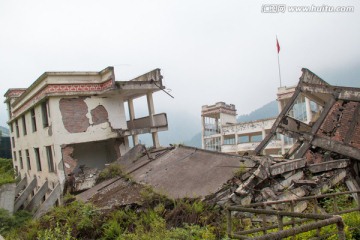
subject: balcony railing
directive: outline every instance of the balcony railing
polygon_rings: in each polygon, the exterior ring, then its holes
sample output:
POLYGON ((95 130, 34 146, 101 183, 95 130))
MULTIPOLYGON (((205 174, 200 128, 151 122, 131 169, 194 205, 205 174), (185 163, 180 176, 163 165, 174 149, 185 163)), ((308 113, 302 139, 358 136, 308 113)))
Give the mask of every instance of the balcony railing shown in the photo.
MULTIPOLYGON (((261 143, 259 142, 247 142, 245 143, 239 143, 236 145, 222 145, 221 148, 223 152, 231 152, 246 151, 250 151, 255 150, 255 148, 261 143)), ((272 140, 266 147, 266 149, 281 148, 281 140, 272 140)))
POLYGON ((148 116, 132 120, 127 121, 127 126, 128 130, 132 131, 135 130, 144 130, 145 133, 147 129, 148 130, 150 131, 151 128, 157 128, 166 127, 168 126, 167 117, 166 113, 161 113, 159 114, 153 115, 153 118, 151 118, 151 116, 148 116))

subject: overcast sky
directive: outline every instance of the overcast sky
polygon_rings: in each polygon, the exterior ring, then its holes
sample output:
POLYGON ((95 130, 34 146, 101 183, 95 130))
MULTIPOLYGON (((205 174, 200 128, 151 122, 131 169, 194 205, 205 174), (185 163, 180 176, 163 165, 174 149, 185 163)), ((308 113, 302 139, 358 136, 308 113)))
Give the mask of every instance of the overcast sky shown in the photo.
MULTIPOLYGON (((239 114, 248 113, 274 99, 279 83, 276 44, 276 34, 281 45, 280 58, 283 85, 295 85, 301 74, 301 68, 305 66, 320 76, 330 69, 340 69, 350 65, 358 65, 360 61, 360 1, 289 1, 258 1, 222 0, 217 1, 203 0, 177 0, 79 1, 10 1, 0 0, 0 65, 1 79, 0 92, 2 97, 8 88, 27 87, 45 71, 99 71, 108 66, 115 66, 117 80, 127 80, 142 74, 155 68, 161 68, 165 86, 170 89, 174 99, 161 92, 157 93, 155 99, 155 111, 160 112, 178 111, 200 118, 201 106, 221 101, 235 104, 239 114), (354 13, 308 13, 302 12, 262 13, 261 9, 264 4, 283 4, 302 6, 320 5, 337 6, 354 6, 354 13)), ((6 126, 7 116, 5 104, 0 104, 0 125, 6 126)), ((139 103, 139 109, 146 107, 139 103)))

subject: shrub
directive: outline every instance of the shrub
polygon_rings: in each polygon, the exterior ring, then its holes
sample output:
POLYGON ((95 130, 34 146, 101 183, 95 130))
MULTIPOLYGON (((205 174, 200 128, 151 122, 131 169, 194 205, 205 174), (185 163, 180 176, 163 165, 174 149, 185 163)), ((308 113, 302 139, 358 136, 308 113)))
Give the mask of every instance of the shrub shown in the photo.
POLYGON ((6 159, 0 158, 0 186, 3 184, 16 182, 13 166, 12 161, 12 159, 6 159))

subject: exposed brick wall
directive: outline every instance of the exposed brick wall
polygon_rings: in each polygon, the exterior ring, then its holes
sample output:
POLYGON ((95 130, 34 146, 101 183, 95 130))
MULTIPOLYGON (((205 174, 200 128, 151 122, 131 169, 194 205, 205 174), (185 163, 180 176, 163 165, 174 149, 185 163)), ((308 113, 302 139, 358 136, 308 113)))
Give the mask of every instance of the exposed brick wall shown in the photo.
POLYGON ((90 125, 89 120, 86 116, 87 112, 88 112, 88 108, 83 98, 62 98, 60 101, 59 106, 62 116, 62 120, 65 128, 68 132, 72 133, 76 133, 85 132, 90 125))
MULTIPOLYGON (((360 144, 360 134, 359 136, 360 131, 359 126, 355 126, 354 132, 350 128, 350 127, 354 118, 355 111, 359 103, 357 102, 351 102, 337 101, 333 106, 317 133, 320 136, 325 136, 329 137, 333 140, 343 143, 348 133, 352 137, 350 143, 352 145, 360 144)), ((355 119, 357 122, 358 120, 356 117, 355 119)))
POLYGON ((62 148, 62 155, 65 167, 65 172, 66 176, 70 173, 76 168, 77 164, 77 160, 75 159, 73 159, 73 155, 74 149, 72 146, 66 146, 62 148))
POLYGON ((100 105, 95 108, 91 110, 92 121, 94 125, 97 125, 108 121, 108 113, 104 106, 100 105))

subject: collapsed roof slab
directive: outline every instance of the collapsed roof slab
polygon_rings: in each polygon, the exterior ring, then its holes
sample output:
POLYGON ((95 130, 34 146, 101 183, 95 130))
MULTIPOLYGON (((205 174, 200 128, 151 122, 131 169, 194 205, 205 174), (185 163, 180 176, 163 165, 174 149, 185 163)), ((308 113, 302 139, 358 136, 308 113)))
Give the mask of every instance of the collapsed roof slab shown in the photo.
POLYGON ((166 195, 172 199, 188 197, 195 198, 199 197, 201 198, 213 193, 220 189, 225 183, 233 177, 235 172, 239 170, 240 166, 247 167, 242 163, 245 159, 241 157, 233 155, 203 150, 191 147, 181 146, 167 148, 154 150, 148 152, 137 147, 138 154, 132 152, 128 153, 135 158, 130 158, 126 155, 116 162, 122 165, 126 172, 130 175, 132 179, 139 183, 150 185, 158 192, 166 195))

